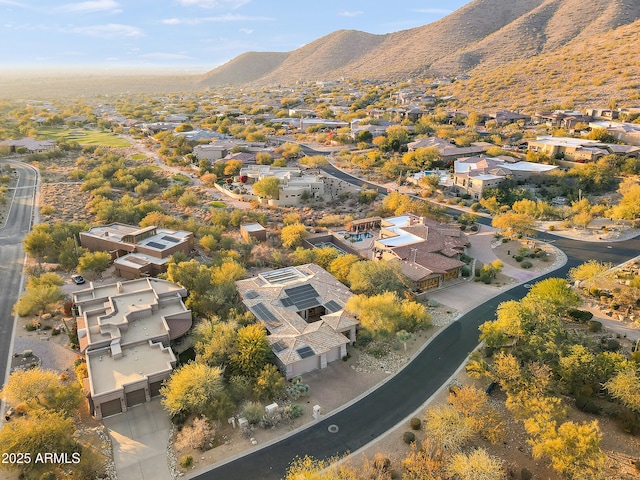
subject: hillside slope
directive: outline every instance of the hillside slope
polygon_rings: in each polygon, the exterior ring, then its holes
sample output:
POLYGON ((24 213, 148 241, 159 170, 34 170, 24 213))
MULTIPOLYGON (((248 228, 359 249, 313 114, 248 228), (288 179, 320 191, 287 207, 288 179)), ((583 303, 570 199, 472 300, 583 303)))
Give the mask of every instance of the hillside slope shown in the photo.
POLYGON ((441 88, 438 93, 442 95, 453 94, 464 109, 483 108, 507 108, 528 112, 553 106, 562 106, 566 108, 578 108, 586 106, 629 105, 640 105, 640 63, 637 59, 640 48, 640 19, 631 24, 623 26, 599 36, 584 40, 577 40, 555 51, 540 54, 533 58, 514 61, 497 66, 483 65, 471 70, 470 80, 462 80, 441 88))
POLYGON ((420 74, 432 75, 456 75, 476 68, 490 67, 555 51, 572 42, 595 38, 623 25, 629 24, 640 18, 640 0, 495 0, 474 0, 439 21, 421 27, 383 35, 375 35, 363 32, 343 30, 334 32, 291 52, 282 54, 258 53, 244 54, 203 76, 202 83, 208 85, 255 83, 290 83, 301 80, 333 80, 342 78, 401 79, 420 74))

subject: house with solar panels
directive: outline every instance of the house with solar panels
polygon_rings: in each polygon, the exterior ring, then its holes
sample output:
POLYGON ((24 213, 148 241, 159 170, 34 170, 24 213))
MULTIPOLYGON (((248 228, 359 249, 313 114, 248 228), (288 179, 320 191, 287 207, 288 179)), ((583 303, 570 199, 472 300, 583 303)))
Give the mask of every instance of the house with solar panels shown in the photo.
POLYGON ((170 257, 174 254, 180 252, 189 254, 194 247, 194 237, 192 232, 172 230, 151 226, 142 228, 118 223, 114 223, 104 226, 92 227, 86 232, 80 232, 80 245, 92 251, 106 251, 110 253, 115 267, 115 276, 131 279, 154 276, 165 271, 170 257))
POLYGON ((356 341, 356 328, 359 322, 350 314, 344 310, 347 300, 353 295, 348 288, 325 270, 314 263, 264 272, 254 277, 236 282, 237 288, 244 304, 267 329, 269 342, 278 364, 287 379, 315 370, 325 368, 328 363, 343 358, 347 353, 347 345, 356 341))

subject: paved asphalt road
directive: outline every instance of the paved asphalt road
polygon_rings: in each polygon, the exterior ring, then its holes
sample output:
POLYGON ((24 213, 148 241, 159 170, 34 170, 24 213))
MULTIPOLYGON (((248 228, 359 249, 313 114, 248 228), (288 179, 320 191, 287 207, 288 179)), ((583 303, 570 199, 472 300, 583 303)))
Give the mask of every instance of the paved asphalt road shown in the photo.
POLYGON ((12 313, 12 307, 20 293, 21 280, 24 258, 22 243, 24 235, 30 230, 37 179, 37 174, 35 170, 27 165, 9 161, 2 161, 2 165, 11 164, 19 174, 19 178, 15 191, 9 191, 7 196, 14 194, 9 215, 4 225, 0 230, 0 374, 3 386, 6 379, 9 358, 14 353, 10 351, 13 334, 14 320, 12 313))
MULTIPOLYGON (((291 460, 297 456, 311 455, 317 458, 324 458, 356 451, 387 431, 414 412, 448 380, 478 343, 478 326, 485 321, 495 318, 495 312, 499 303, 509 300, 522 298, 529 291, 522 286, 516 286, 479 306, 448 326, 409 364, 399 373, 363 399, 298 433, 248 455, 238 458, 208 472, 191 477, 200 480, 223 479, 227 480, 278 479, 283 477, 291 460), (336 433, 328 432, 331 425, 339 427, 336 433)), ((569 269, 591 258, 616 264, 624 262, 640 253, 640 238, 612 244, 582 242, 545 234, 545 240, 555 240, 555 245, 567 253, 568 261, 565 266, 538 279, 553 277, 565 277, 569 269)), ((327 166, 328 173, 361 186, 363 181, 327 166)), ((383 193, 387 193, 380 187, 370 185, 383 193)))

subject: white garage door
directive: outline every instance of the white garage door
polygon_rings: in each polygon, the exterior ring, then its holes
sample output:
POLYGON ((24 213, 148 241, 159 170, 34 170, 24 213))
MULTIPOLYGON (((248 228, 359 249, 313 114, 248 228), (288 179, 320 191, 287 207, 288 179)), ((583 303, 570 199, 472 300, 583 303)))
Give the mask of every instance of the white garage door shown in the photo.
POLYGON ((320 356, 314 356, 316 355, 303 359, 293 364, 293 376, 298 376, 311 371, 316 370, 320 368, 320 356))

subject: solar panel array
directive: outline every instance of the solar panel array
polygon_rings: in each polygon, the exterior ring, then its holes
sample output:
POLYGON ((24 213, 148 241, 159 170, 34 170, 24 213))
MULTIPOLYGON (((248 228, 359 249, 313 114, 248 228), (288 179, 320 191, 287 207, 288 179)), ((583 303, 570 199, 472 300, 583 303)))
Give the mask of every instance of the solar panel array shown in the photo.
POLYGON ((271 345, 275 353, 278 353, 286 349, 287 347, 288 346, 284 345, 279 341, 271 345))
POLYGON ((253 314, 260 320, 267 324, 268 327, 273 328, 280 326, 281 322, 274 316, 272 312, 267 309, 263 303, 259 303, 249 308, 253 314))
POLYGON ((306 346, 296 350, 299 355, 302 359, 310 357, 315 355, 315 353, 311 347, 307 346, 306 346))
POLYGON ((244 298, 249 299, 254 299, 258 297, 259 295, 256 291, 252 290, 250 290, 244 293, 244 298))
POLYGON ((170 236, 163 236, 162 239, 168 241, 172 243, 179 243, 180 241, 180 239, 170 236))
POLYGON ((343 307, 335 301, 331 300, 324 305, 326 309, 329 313, 333 313, 337 311, 342 309, 343 307))
POLYGON ((289 306, 294 305, 298 311, 303 310, 319 305, 321 303, 318 299, 319 295, 312 285, 306 284, 295 287, 284 289, 287 296, 280 301, 285 306, 289 306))
POLYGON ((156 249, 163 250, 168 247, 166 245, 151 241, 145 245, 156 249))

